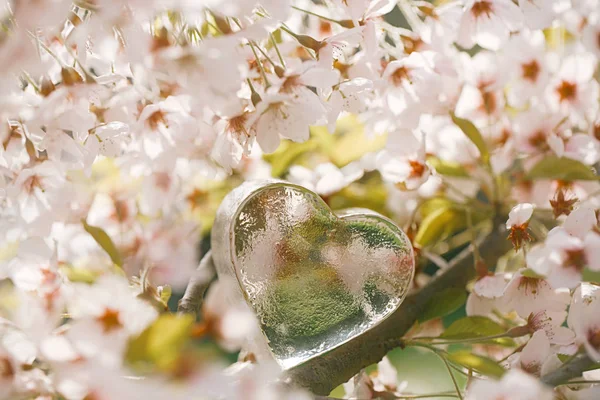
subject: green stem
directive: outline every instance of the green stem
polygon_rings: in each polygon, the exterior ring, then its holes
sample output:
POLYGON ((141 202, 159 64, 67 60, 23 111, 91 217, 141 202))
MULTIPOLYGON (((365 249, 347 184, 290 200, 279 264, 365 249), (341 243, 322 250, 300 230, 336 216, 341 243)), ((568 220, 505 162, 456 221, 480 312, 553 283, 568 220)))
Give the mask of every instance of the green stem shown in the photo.
POLYGON ((449 363, 452 369, 468 378, 470 375, 462 370, 461 367, 458 366, 453 364, 454 363, 450 362, 449 363))
POLYGON ((467 209, 466 212, 467 222, 468 228, 471 233, 471 235, 472 241, 471 246, 473 246, 473 255, 474 267, 477 273, 478 265, 478 263, 481 259, 481 254, 480 256, 479 250, 476 243, 476 233, 473 226, 472 216, 471 209, 467 209))
POLYGON ((297 39, 298 35, 292 31, 284 24, 283 23, 280 27, 281 29, 293 37, 297 39))
POLYGON ((39 37, 28 31, 27 32, 39 45, 40 46, 53 58, 54 58, 61 67, 64 67, 64 63, 58 57, 45 43, 43 43, 39 37))
MULTIPOLYGON (((447 340, 439 342, 432 342, 431 345, 443 345, 456 344, 473 343, 477 343, 502 338, 506 338, 513 337, 507 332, 495 335, 479 337, 474 338, 451 340, 447 340)), ((435 340, 440 338, 438 337, 417 337, 412 340, 420 340, 418 339, 427 340, 435 340)))
POLYGON ((576 381, 571 381, 559 384, 559 385, 556 386, 569 385, 590 384, 599 384, 600 382, 600 380, 580 380, 576 381))
POLYGON ((423 25, 423 22, 419 18, 415 12, 411 3, 409 0, 398 0, 398 6, 402 13, 405 17, 412 30, 418 34, 421 34, 423 25))
POLYGON ((277 66, 274 62, 259 45, 255 42, 253 42, 254 45, 260 52, 265 58, 273 67, 277 67, 277 66))
POLYGON ((458 398, 462 400, 463 398, 461 391, 454 375, 447 360, 443 357, 441 357, 441 358, 445 365, 447 369, 455 388, 458 398))
POLYGON ((281 64, 282 64, 282 67, 285 68, 285 63, 283 58, 281 54, 275 39, 272 33, 269 33, 270 37, 281 64))
POLYGON ((291 8, 319 18, 333 23, 339 24, 339 21, 313 12, 308 10, 303 9, 295 6, 291 6, 291 8))
POLYGON ((452 372, 450 364, 446 358, 447 352, 438 349, 432 346, 422 343, 408 342, 404 345, 409 346, 422 347, 427 349, 431 351, 435 354, 442 360, 446 367, 456 390, 456 397, 462 400, 463 398, 457 381, 452 372))
POLYGON ((458 398, 458 396, 453 392, 441 392, 437 393, 433 393, 416 395, 401 395, 396 398, 400 400, 404 399, 408 400, 409 399, 419 399, 426 398, 439 397, 458 398))
POLYGON ((22 70, 23 75, 25 79, 34 89, 36 93, 40 93, 40 89, 36 83, 35 83, 31 77, 26 71, 22 70))
POLYGON ((257 53, 252 42, 249 41, 249 44, 256 60, 262 77, 265 82, 265 85, 267 88, 270 87, 270 83, 267 78, 266 74, 261 61, 260 61, 257 53))

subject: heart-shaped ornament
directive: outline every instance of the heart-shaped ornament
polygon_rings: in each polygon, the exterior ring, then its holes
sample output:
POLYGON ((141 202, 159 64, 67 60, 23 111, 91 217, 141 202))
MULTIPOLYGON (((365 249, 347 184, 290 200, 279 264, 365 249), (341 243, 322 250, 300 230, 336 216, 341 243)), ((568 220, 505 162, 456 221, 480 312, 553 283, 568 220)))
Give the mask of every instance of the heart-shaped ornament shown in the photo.
POLYGON ((390 220, 370 210, 352 209, 334 214, 319 196, 303 187, 279 181, 255 181, 245 183, 228 194, 219 208, 212 233, 213 257, 220 279, 235 280, 240 293, 256 313, 271 354, 284 369, 290 369, 359 336, 375 326, 397 309, 405 297, 414 274, 414 259, 411 243, 404 233, 390 220))

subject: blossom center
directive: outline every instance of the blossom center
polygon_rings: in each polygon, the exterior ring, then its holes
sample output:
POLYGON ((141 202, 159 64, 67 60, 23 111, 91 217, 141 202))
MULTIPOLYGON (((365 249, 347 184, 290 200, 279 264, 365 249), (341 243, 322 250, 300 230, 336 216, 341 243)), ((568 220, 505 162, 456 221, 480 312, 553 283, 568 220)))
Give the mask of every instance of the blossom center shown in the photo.
POLYGON ((571 198, 567 198, 565 190, 563 188, 559 188, 556 193, 555 198, 549 201, 553 210, 554 217, 556 218, 561 215, 569 215, 573 211, 574 205, 579 199, 575 197, 571 198))
MULTIPOLYGON (((510 229, 510 233, 509 234, 508 239, 512 241, 515 250, 519 250, 524 243, 530 241, 531 237, 527 230, 528 224, 527 222, 519 225, 512 225, 510 229)), ((521 285, 525 284, 526 285, 531 284, 527 281, 521 280, 521 285)), ((534 278, 522 278, 525 279, 536 279, 534 278)), ((537 280, 536 283, 537 286, 537 280)))
POLYGON ((12 364, 8 358, 0 358, 0 377, 5 378, 9 378, 13 377, 15 372, 13 367, 12 364))
POLYGON ((583 249, 574 249, 565 251, 565 255, 564 266, 574 268, 579 271, 583 269, 586 263, 585 253, 584 253, 583 249))
POLYGON ((123 222, 127 220, 130 215, 130 212, 128 204, 124 201, 123 200, 113 199, 114 213, 110 216, 119 222, 123 222))
POLYGON ((575 98, 577 91, 577 84, 573 83, 563 80, 559 86, 557 87, 556 92, 558 93, 560 102, 567 101, 571 101, 575 98))
POLYGON ((524 79, 529 80, 532 82, 536 81, 539 75, 540 71, 540 67, 537 61, 535 60, 530 61, 532 62, 521 64, 522 70, 522 74, 524 79))
POLYGON ((150 115, 147 120, 147 123, 149 127, 153 130, 157 130, 160 124, 164 124, 166 123, 165 118, 165 113, 159 110, 150 115))
POLYGON ((420 177, 424 174, 425 170, 425 166, 420 162, 416 160, 408 160, 411 169, 410 176, 411 178, 415 178, 420 177))
POLYGON ((392 81, 396 86, 400 86, 404 81, 408 81, 410 84, 410 79, 409 70, 406 66, 401 66, 392 73, 391 76, 392 81))
POLYGON ((588 333, 588 340, 591 345, 596 349, 600 348, 600 330, 590 330, 588 333))
POLYGON ((206 202, 207 198, 207 192, 201 190, 197 188, 195 188, 191 193, 186 196, 186 199, 192 208, 193 209, 195 209, 199 207, 206 202))
POLYGON ((159 173, 155 173, 155 175, 154 180, 157 187, 166 192, 169 188, 171 183, 171 179, 168 173, 164 172, 157 172, 159 173))
POLYGON ((599 122, 595 124, 593 128, 593 135, 596 139, 600 140, 600 122, 599 122))
POLYGON ((332 31, 332 28, 330 23, 326 21, 322 20, 320 20, 319 23, 319 33, 324 36, 329 35, 331 35, 332 31))
POLYGON ((482 90, 481 93, 482 98, 482 102, 480 106, 480 109, 489 115, 493 114, 496 109, 497 105, 497 101, 494 93, 489 91, 486 91, 482 90))
POLYGON ((301 86, 300 80, 298 75, 294 75, 292 76, 286 77, 286 78, 282 84, 280 90, 283 93, 289 93, 293 92, 293 90, 299 86, 301 86))
POLYGON ((547 150, 550 148, 549 147, 546 140, 546 134, 542 131, 541 130, 536 132, 531 136, 529 137, 528 142, 532 147, 542 150, 547 150))
POLYGON ((524 288, 526 292, 530 292, 531 294, 536 295, 538 292, 538 287, 540 283, 540 279, 531 277, 526 277, 524 276, 520 278, 520 279, 518 287, 520 288, 524 288))
POLYGON ((413 37, 406 35, 400 35, 400 38, 403 44, 405 53, 410 54, 420 49, 424 43, 420 37, 413 37))
POLYGON ((24 181, 23 186, 23 187, 27 194, 32 194, 35 189, 38 188, 43 191, 41 178, 40 177, 36 175, 32 175, 24 181))
POLYGON ((471 13, 476 17, 474 18, 478 18, 484 14, 489 18, 491 16, 489 15, 493 13, 493 6, 491 2, 486 0, 482 1, 479 1, 473 4, 471 11, 471 13))
POLYGON ((245 124, 246 124, 248 118, 246 113, 233 117, 228 120, 227 127, 227 131, 233 134, 240 135, 244 134, 248 136, 245 124))
POLYGON ((103 327, 104 333, 107 333, 116 329, 119 329, 122 325, 120 321, 119 315, 119 311, 111 308, 106 308, 103 314, 97 318, 97 319, 103 327))

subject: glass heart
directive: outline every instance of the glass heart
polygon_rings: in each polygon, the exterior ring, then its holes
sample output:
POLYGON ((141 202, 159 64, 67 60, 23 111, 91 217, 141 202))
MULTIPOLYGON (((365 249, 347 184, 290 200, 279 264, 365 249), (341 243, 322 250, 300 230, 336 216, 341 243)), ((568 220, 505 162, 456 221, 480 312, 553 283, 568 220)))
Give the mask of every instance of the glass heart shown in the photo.
POLYGON ((284 369, 288 369, 320 355, 360 335, 375 326, 397 309, 408 291, 414 272, 414 260, 411 243, 404 233, 388 219, 372 211, 361 209, 351 209, 335 215, 319 196, 303 187, 283 182, 264 181, 246 183, 229 194, 220 206, 212 233, 213 256, 220 278, 227 276, 236 278, 242 295, 258 316, 263 333, 273 356, 284 369))

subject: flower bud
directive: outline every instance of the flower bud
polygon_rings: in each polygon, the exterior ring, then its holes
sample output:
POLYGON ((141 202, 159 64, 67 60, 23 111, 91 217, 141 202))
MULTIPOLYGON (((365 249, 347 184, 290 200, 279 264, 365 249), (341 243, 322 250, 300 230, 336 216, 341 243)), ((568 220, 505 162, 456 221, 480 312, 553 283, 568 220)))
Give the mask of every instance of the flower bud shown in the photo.
POLYGON ((49 77, 45 76, 41 78, 40 87, 40 94, 45 97, 49 96, 56 88, 54 84, 50 79, 49 77))
POLYGON ((296 35, 296 38, 301 45, 305 47, 309 48, 317 52, 324 46, 324 43, 315 39, 310 36, 306 35, 296 35))
POLYGON ((79 83, 83 83, 83 78, 75 68, 70 67, 66 66, 61 69, 61 75, 63 83, 68 86, 72 86, 79 83))

